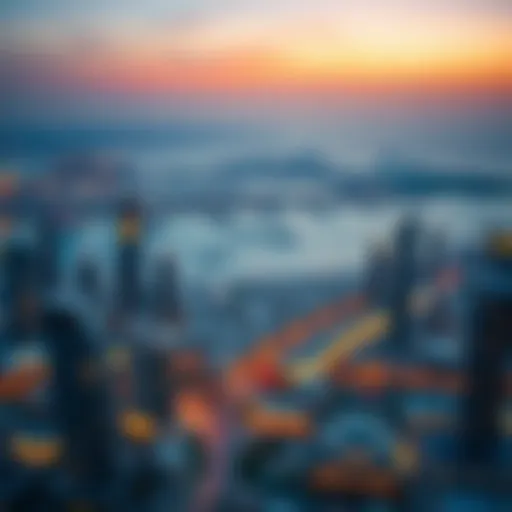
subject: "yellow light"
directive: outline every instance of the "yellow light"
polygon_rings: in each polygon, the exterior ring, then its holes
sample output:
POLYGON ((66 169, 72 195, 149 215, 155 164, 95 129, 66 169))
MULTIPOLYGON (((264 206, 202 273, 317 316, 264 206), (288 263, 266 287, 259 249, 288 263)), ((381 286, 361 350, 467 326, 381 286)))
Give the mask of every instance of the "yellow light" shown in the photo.
POLYGON ((26 466, 39 468, 52 466, 58 462, 61 458, 63 450, 63 446, 60 439, 38 439, 21 435, 16 435, 11 439, 10 446, 10 452, 14 460, 26 466))
POLYGON ((356 350, 360 349, 374 342, 387 331, 389 324, 389 316, 383 312, 379 311, 366 316, 346 331, 332 344, 318 355, 305 361, 301 361, 289 368, 289 376, 291 380, 298 382, 306 382, 311 380, 330 371, 342 359, 356 350))
POLYGON ((144 413, 137 411, 129 411, 121 415, 120 422, 121 430, 125 436, 134 441, 143 443, 151 441, 156 437, 157 429, 155 420, 150 416, 144 413))

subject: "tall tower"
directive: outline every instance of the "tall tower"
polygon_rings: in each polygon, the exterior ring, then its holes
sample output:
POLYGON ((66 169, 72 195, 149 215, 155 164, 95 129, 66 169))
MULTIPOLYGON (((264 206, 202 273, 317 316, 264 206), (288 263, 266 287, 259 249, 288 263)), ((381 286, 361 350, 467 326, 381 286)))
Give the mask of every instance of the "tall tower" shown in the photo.
POLYGON ((390 336, 393 348, 393 357, 400 359, 407 356, 412 334, 412 325, 410 307, 410 301, 414 283, 416 267, 417 222, 411 218, 405 218, 398 228, 395 241, 395 250, 393 270, 394 279, 391 297, 391 332, 390 336))
POLYGON ((4 307, 8 310, 18 301, 29 283, 29 277, 33 269, 33 263, 29 247, 19 244, 13 243, 6 248, 2 257, 3 290, 2 291, 4 307))
POLYGON ((152 346, 150 342, 145 345, 137 347, 138 380, 141 385, 139 387, 139 405, 142 410, 164 426, 170 420, 171 393, 170 364, 170 354, 162 347, 152 346))
POLYGON ((61 232, 61 227, 56 213, 47 209, 42 212, 39 222, 37 237, 38 279, 40 288, 45 291, 52 290, 59 284, 60 268, 61 232))
POLYGON ((150 302, 151 314, 149 325, 144 334, 143 344, 137 348, 138 360, 139 380, 145 384, 141 388, 141 399, 144 406, 157 420, 166 423, 169 419, 172 388, 170 377, 170 367, 171 357, 181 333, 181 310, 177 282, 177 273, 174 259, 166 257, 157 263, 151 290, 150 302))
POLYGON ((389 296, 391 276, 391 259, 388 248, 383 245, 381 246, 375 246, 368 257, 365 287, 366 294, 368 301, 378 307, 385 305, 389 302, 389 296))
POLYGON ((499 426, 499 411, 503 396, 506 358, 512 339, 512 234, 499 233, 491 237, 486 246, 475 262, 470 279, 471 307, 468 318, 470 329, 469 386, 463 428, 464 432, 463 461, 470 466, 491 467, 496 456, 497 442, 500 435, 499 426))
POLYGON ((19 335, 23 331, 31 328, 31 323, 35 318, 34 314, 40 305, 37 296, 37 288, 35 280, 35 274, 36 268, 34 254, 31 247, 25 244, 14 242, 7 247, 3 255, 2 267, 3 281, 2 300, 4 320, 5 324, 16 331, 19 335))
MULTIPOLYGON (((392 284, 390 292, 390 307, 389 358, 393 368, 397 369, 409 362, 412 342, 412 335, 411 300, 416 273, 417 234, 418 230, 416 221, 412 218, 407 217, 401 220, 395 236, 394 251, 392 267, 392 284)), ((383 404, 388 416, 396 429, 401 432, 401 436, 408 438, 409 434, 404 415, 404 391, 400 385, 395 385, 395 370, 391 374, 391 384, 384 396, 383 404)))
POLYGON ((141 280, 140 276, 141 268, 141 248, 142 226, 142 214, 140 206, 135 200, 129 200, 123 202, 120 208, 118 219, 118 283, 117 294, 118 308, 122 315, 128 314, 132 314, 140 308, 141 304, 141 280))
POLYGON ((177 269, 174 261, 171 257, 163 259, 157 263, 152 290, 152 311, 156 319, 172 323, 179 323, 181 319, 181 306, 179 298, 177 269))
POLYGON ((112 408, 107 395, 105 377, 101 364, 101 357, 95 340, 91 339, 86 326, 75 313, 57 305, 46 312, 43 325, 45 336, 49 343, 55 370, 54 376, 57 413, 66 443, 67 450, 66 457, 69 470, 80 482, 94 487, 106 485, 114 475, 115 468, 114 449, 114 430, 112 420, 112 408))

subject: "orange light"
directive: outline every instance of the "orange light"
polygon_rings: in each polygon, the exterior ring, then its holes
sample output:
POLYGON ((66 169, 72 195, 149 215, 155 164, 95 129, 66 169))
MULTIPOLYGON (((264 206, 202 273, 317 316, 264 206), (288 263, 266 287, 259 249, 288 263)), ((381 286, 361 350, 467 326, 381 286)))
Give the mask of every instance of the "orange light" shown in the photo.
POLYGON ((333 464, 331 463, 316 469, 312 473, 310 477, 309 483, 312 488, 320 492, 341 492, 376 496, 389 498, 397 495, 400 490, 400 483, 395 475, 389 471, 381 470, 371 467, 355 467, 351 465, 346 465, 338 463, 333 464))
POLYGON ((61 458, 63 450, 63 445, 60 439, 40 439, 24 436, 26 435, 16 435, 11 439, 10 446, 10 453, 14 460, 26 466, 37 468, 48 467, 57 463, 61 458))
POLYGON ((368 363, 370 364, 363 365, 355 370, 354 377, 354 382, 357 387, 366 391, 375 392, 383 389, 390 384, 390 373, 388 369, 385 365, 378 363, 368 363))
POLYGON ((157 431, 156 423, 154 419, 148 415, 138 411, 128 411, 121 416, 120 422, 121 430, 126 437, 136 442, 148 442, 152 440, 156 437, 157 431))
POLYGON ((290 438, 303 438, 312 434, 312 424, 310 418, 305 414, 298 412, 286 412, 270 411, 257 408, 251 411, 246 418, 246 426, 255 433, 262 436, 290 438))
POLYGON ((207 399, 200 392, 194 391, 182 391, 176 396, 175 407, 177 416, 180 423, 188 430, 200 435, 210 434, 213 430, 215 425, 215 417, 214 412, 207 399))

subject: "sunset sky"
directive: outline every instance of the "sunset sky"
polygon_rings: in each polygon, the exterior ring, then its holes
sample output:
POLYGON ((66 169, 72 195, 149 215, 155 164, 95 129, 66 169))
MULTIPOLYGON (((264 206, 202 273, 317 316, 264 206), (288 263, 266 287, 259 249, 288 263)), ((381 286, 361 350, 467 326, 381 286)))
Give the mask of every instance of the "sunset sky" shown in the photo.
POLYGON ((250 115, 269 119, 287 110, 290 119, 300 111, 303 121, 320 112, 352 123, 351 128, 367 133, 369 124, 381 130, 391 118, 413 115, 425 125, 433 112, 443 113, 459 109, 458 126, 483 125, 483 134, 494 141, 494 134, 504 139, 502 127, 504 107, 510 108, 512 85, 512 3, 508 0, 232 0, 85 0, 3 0, 0 4, 0 105, 5 119, 24 118, 56 119, 60 116, 90 118, 114 115, 230 118, 250 115))
POLYGON ((2 56, 11 64, 4 70, 6 82, 22 81, 23 76, 36 77, 32 87, 53 85, 90 90, 114 90, 137 93, 192 91, 206 92, 251 91, 259 88, 299 90, 341 86, 371 88, 405 85, 413 87, 436 86, 448 88, 507 88, 512 81, 512 6, 507 0, 305 0, 301 2, 282 0, 239 1, 219 0, 182 0, 170 2, 165 0, 91 0, 84 2, 57 0, 4 0, 0 6, 2 56))

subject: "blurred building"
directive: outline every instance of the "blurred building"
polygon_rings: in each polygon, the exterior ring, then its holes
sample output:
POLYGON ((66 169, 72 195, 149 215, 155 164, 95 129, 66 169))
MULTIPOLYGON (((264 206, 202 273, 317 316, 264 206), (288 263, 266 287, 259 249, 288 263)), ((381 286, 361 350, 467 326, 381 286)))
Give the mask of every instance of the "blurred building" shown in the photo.
POLYGON ((499 415, 504 399, 506 362, 510 357, 512 334, 512 233, 498 233, 490 238, 474 265, 469 292, 471 301, 468 313, 468 320, 470 327, 470 342, 469 391, 464 420, 464 425, 466 434, 463 453, 466 463, 489 468, 496 462, 498 443, 501 434, 499 420, 499 415))
POLYGON ((394 358, 406 357, 410 350, 412 322, 410 304, 416 277, 416 262, 418 225, 413 218, 405 218, 397 228, 394 250, 393 275, 393 281, 390 306, 391 312, 391 325, 390 342, 393 346, 394 358))
POLYGON ((100 487, 111 484, 116 472, 115 451, 115 436, 112 405, 109 401, 109 397, 99 341, 91 337, 87 324, 75 313, 57 305, 46 313, 44 325, 46 335, 52 349, 55 367, 56 396, 59 414, 67 446, 66 465, 73 476, 86 486, 100 487))
POLYGON ((53 207, 42 208, 37 219, 38 225, 36 246, 38 262, 38 279, 40 288, 45 291, 52 291, 58 286, 60 278, 63 239, 64 235, 62 231, 61 221, 58 217, 57 209, 53 209, 53 207))
POLYGON ((116 294, 117 312, 121 315, 130 315, 140 311, 142 304, 141 266, 142 252, 143 221, 141 206, 134 200, 127 200, 120 205, 117 222, 117 246, 118 250, 117 259, 117 285, 116 294))
POLYGON ((76 284, 80 293, 88 299, 92 301, 97 301, 101 299, 101 285, 99 272, 99 268, 91 258, 85 258, 78 263, 76 278, 76 284))
POLYGON ((178 325, 181 323, 183 314, 179 293, 178 273, 176 263, 173 258, 167 257, 157 262, 155 266, 151 288, 151 310, 156 320, 178 325))

